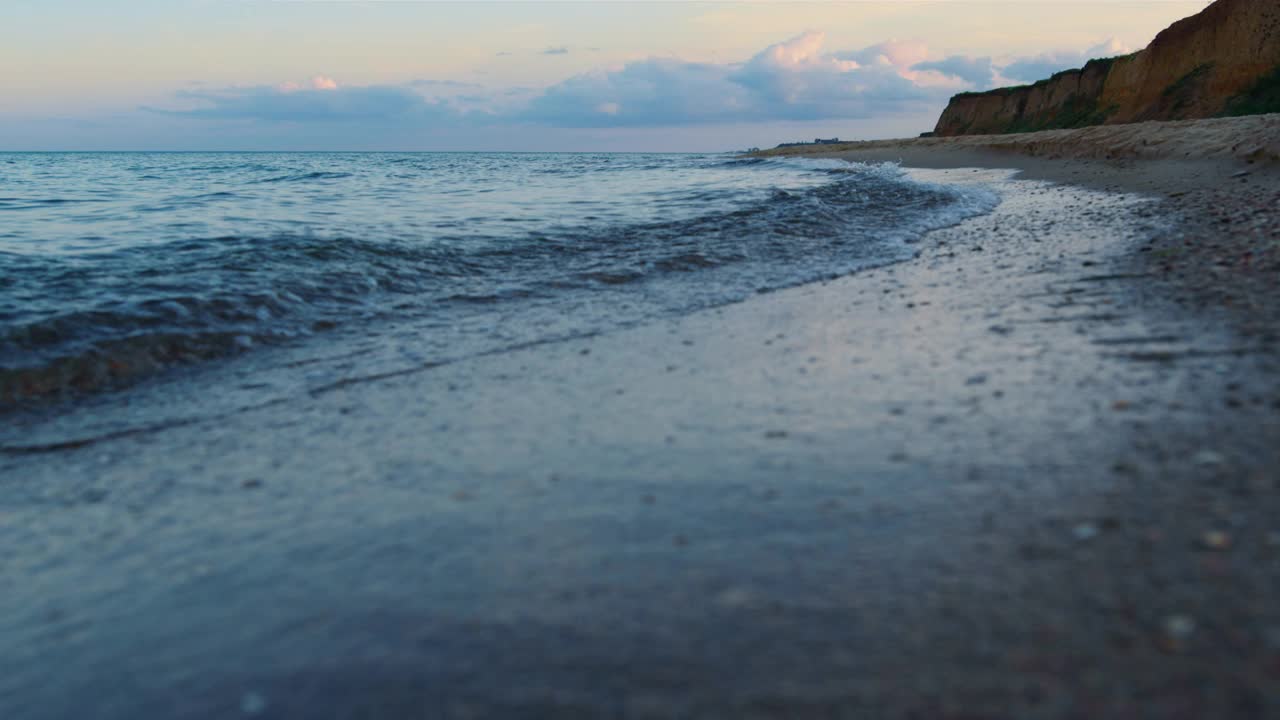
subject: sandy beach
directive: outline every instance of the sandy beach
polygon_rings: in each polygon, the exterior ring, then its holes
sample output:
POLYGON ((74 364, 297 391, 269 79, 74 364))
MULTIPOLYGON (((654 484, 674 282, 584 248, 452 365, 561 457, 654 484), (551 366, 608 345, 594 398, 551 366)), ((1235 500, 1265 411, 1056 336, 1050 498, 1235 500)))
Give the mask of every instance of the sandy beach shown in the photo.
POLYGON ((1150 122, 1002 135, 978 135, 871 141, 780 148, 754 153, 760 156, 829 156, 840 153, 854 153, 863 158, 882 158, 932 166, 941 163, 958 163, 960 158, 970 155, 969 162, 981 166, 991 165, 981 157, 992 154, 1001 154, 1019 167, 1029 158, 1085 160, 1154 160, 1239 161, 1248 164, 1273 163, 1280 159, 1280 115, 1272 115, 1165 122, 1150 122))
POLYGON ((1275 286, 1280 257, 1276 116, 1249 125, 1127 126, 991 140, 922 140, 825 149, 832 158, 901 162, 921 181, 986 185, 1002 199, 994 212, 928 235, 913 261, 766 294, 732 305, 613 332, 432 365, 369 369, 352 360, 344 380, 258 398, 244 388, 306 362, 334 363, 342 348, 305 357, 283 350, 195 373, 180 373, 52 415, 17 416, 0 430, 0 718, 75 717, 91 706, 95 717, 776 718, 1269 718, 1280 711, 1280 338, 1275 286))

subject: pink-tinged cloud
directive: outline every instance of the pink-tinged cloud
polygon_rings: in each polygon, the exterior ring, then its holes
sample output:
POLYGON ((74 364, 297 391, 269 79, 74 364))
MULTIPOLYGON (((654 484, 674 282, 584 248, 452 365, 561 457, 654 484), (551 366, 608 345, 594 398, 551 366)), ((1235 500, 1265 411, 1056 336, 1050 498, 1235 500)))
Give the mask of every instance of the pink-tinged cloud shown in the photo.
POLYGON ((1000 76, 1006 82, 1019 82, 1028 83, 1047 78, 1057 72, 1081 67, 1089 60, 1123 55, 1131 52, 1131 48, 1113 38, 1083 51, 1060 51, 1047 53, 1032 57, 1019 58, 1005 64, 1000 70, 1000 76))
POLYGON ((322 91, 337 90, 339 87, 337 82, 331 78, 320 75, 316 75, 311 78, 306 85, 293 81, 289 81, 281 83, 275 86, 278 91, 284 93, 291 93, 300 91, 306 89, 322 91))
POLYGON ((792 39, 770 46, 753 57, 747 64, 747 69, 768 70, 787 72, 821 71, 834 72, 851 72, 859 69, 860 63, 850 60, 844 60, 835 55, 825 54, 822 51, 825 40, 825 32, 810 31, 792 39))
POLYGON ((847 53, 837 53, 837 57, 858 62, 862 65, 889 65, 901 71, 908 71, 913 66, 926 60, 929 56, 929 49, 927 44, 917 41, 910 41, 890 40, 855 52, 847 53))
POLYGON ((809 32, 769 46, 742 63, 698 63, 669 58, 653 58, 577 75, 539 91, 510 96, 500 91, 424 96, 419 89, 463 86, 449 81, 417 81, 401 86, 341 86, 329 76, 317 75, 304 83, 290 82, 272 87, 236 88, 181 93, 182 98, 200 102, 198 109, 166 112, 190 117, 253 119, 266 122, 356 121, 421 126, 530 124, 567 128, 660 127, 739 123, 851 120, 937 111, 955 91, 987 88, 994 82, 1077 65, 1085 58, 1124 50, 1114 41, 1081 52, 1065 52, 998 63, 987 57, 954 56, 931 60, 928 46, 920 42, 890 41, 851 51, 827 51, 823 32, 809 32))

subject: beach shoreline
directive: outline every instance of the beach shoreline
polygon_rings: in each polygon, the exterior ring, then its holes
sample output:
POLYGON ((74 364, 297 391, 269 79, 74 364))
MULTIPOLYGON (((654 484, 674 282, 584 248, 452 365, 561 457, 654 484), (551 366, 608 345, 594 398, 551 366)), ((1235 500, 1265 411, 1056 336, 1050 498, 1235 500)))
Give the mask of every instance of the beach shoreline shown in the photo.
POLYGON ((1016 165, 1030 158, 1078 161, 1186 160, 1197 161, 1230 161, 1262 165, 1273 164, 1280 159, 1280 113, 1242 117, 1175 121, 1161 121, 996 135, 968 135, 952 137, 928 137, 790 146, 751 152, 756 157, 818 156, 847 153, 878 160, 907 160, 906 164, 930 167, 962 167, 960 158, 979 158, 975 164, 985 168, 992 160, 982 158, 998 154, 1016 165))
POLYGON ((1017 134, 854 142, 833 146, 803 146, 761 151, 753 156, 829 158, 868 163, 892 162, 908 167, 942 169, 999 167, 1017 170, 1021 179, 1040 180, 1111 192, 1137 193, 1163 200, 1163 211, 1177 225, 1176 232, 1161 234, 1135 256, 1142 271, 1164 281, 1163 291, 1183 307, 1221 312, 1220 321, 1232 323, 1248 336, 1262 335, 1267 343, 1276 343, 1276 333, 1267 330, 1280 326, 1280 302, 1273 297, 1280 264, 1280 114, 1247 117, 1131 124, 1017 134))
MULTIPOLYGON (((1005 198, 996 211, 929 234, 915 260, 637 327, 389 377, 364 377, 331 391, 202 421, 40 454, 0 454, 0 548, 9 559, 0 630, 16 669, 0 678, 0 716, 56 719, 92 704, 109 717, 308 716, 402 715, 428 706, 439 717, 959 717, 1076 718, 1262 717, 1280 708, 1280 505, 1277 481, 1280 399, 1267 265, 1275 216, 1244 212, 1280 187, 1271 168, 1209 158, 1195 174, 1107 161, 1018 161, 1005 153, 947 155, 951 169, 912 171, 923 181, 990 184, 1005 198), (1257 260, 1242 265, 1233 243, 1258 244, 1257 260)), ((126 400, 104 400, 94 412, 128 412, 126 400)), ((174 397, 214 391, 187 380, 174 397)), ((924 155, 898 158, 907 167, 931 163, 924 155)), ((843 159, 891 160, 866 152, 843 159)))

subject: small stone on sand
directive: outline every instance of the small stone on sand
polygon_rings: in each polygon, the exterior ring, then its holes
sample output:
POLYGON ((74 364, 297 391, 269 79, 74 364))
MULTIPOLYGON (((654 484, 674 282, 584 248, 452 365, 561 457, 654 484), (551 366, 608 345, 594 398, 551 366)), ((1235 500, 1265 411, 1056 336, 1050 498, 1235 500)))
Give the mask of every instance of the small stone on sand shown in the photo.
POLYGON ((267 701, 263 696, 256 692, 251 691, 245 693, 242 698, 240 704, 241 710, 245 715, 254 716, 261 714, 267 707, 267 701))
POLYGON ((1175 614, 1165 618, 1162 624, 1162 632, 1159 643, 1161 648, 1167 652, 1173 653, 1180 652, 1184 649, 1187 642, 1196 631, 1196 623, 1193 617, 1181 614, 1175 614))
POLYGON ((1218 466, 1224 464, 1225 458, 1220 454, 1211 450, 1202 450, 1194 455, 1192 459, 1195 464, 1203 467, 1218 466))
POLYGON ((1229 550, 1233 543, 1232 538, 1228 533, 1221 531, 1209 531, 1202 534, 1200 538, 1200 545, 1203 549, 1218 552, 1229 550))
POLYGON ((1098 528, 1091 523, 1080 523, 1073 528, 1072 533, 1076 540, 1082 542, 1086 542, 1095 538, 1099 533, 1098 528))

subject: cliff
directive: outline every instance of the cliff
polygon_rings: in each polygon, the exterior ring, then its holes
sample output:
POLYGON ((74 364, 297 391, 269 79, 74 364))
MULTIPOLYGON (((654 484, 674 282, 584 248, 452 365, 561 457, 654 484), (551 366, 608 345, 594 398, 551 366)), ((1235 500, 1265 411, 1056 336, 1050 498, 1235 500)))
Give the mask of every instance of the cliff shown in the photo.
POLYGON ((1032 85, 956 95, 943 113, 934 132, 940 136, 996 134, 1158 120, 1177 120, 1280 111, 1280 0, 1218 0, 1202 12, 1178 22, 1159 34, 1147 48, 1130 56, 1090 61, 1084 68, 1063 72, 1032 85))

